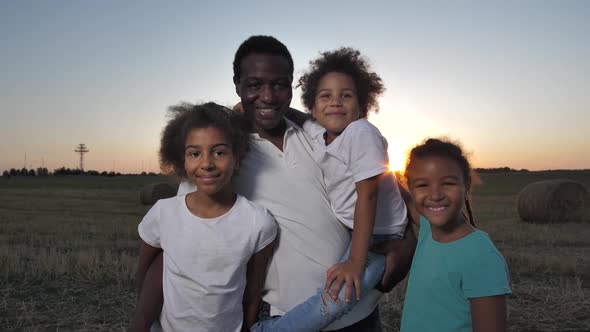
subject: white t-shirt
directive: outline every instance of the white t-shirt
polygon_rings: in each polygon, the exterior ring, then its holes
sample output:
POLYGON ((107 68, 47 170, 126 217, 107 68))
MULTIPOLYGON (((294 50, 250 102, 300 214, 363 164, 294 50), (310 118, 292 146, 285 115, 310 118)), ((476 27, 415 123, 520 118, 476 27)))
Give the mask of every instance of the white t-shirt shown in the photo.
POLYGON ((374 228, 373 234, 404 234, 407 222, 407 215, 406 206, 401 195, 394 175, 388 168, 387 142, 376 127, 363 118, 349 124, 345 129, 336 139, 326 146, 324 138, 325 129, 315 121, 308 120, 304 124, 304 129, 311 137, 314 150, 313 154, 314 158, 323 171, 326 188, 333 210, 339 220, 349 228, 353 229, 355 207, 357 196, 355 183, 383 173, 378 184, 378 194, 374 228))
POLYGON ((251 256, 272 242, 277 232, 276 223, 267 210, 257 206, 240 195, 230 210, 220 217, 207 219, 196 216, 189 211, 185 199, 186 195, 166 199, 160 200, 150 209, 138 227, 140 237, 149 245, 163 249, 163 284, 164 302, 160 318, 160 324, 165 331, 233 331, 237 332, 241 330, 243 314, 242 299, 246 284, 247 264, 251 256))
MULTIPOLYGON (((325 188, 321 169, 313 159, 309 136, 298 126, 287 120, 288 127, 285 133, 283 151, 278 150, 272 143, 256 134, 252 134, 253 141, 249 152, 241 162, 239 172, 234 179, 234 190, 255 203, 268 209, 279 225, 278 241, 275 245, 266 280, 264 300, 272 305, 271 314, 281 315, 309 298, 325 285, 327 270, 339 261, 350 241, 350 234, 337 219, 332 211, 325 188)), ((351 311, 323 330, 333 330, 348 326, 368 316, 375 308, 382 294, 376 290, 370 290, 351 311)), ((193 184, 185 181, 179 186, 179 194, 196 190, 193 184)))

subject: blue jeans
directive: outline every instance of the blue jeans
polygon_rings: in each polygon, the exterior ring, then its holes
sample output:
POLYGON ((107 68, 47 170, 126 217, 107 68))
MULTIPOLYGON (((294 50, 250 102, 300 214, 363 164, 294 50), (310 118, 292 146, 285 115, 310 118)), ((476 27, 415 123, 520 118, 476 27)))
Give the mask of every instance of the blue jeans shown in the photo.
MULTIPOLYGON (((350 302, 345 302, 345 287, 342 287, 338 295, 338 299, 335 302, 328 293, 322 288, 318 289, 317 293, 305 301, 289 311, 283 316, 260 321, 253 325, 251 329, 252 332, 283 331, 312 332, 317 332, 345 314, 356 304, 356 296, 352 296, 350 302)), ((361 283, 361 298, 369 290, 375 287, 380 280, 385 267, 385 259, 383 255, 377 254, 369 251, 366 266, 361 283)), ((398 234, 374 234, 371 239, 371 243, 378 243, 386 240, 393 239, 398 240, 403 237, 398 234)), ((348 259, 351 244, 350 243, 341 261, 348 259)))

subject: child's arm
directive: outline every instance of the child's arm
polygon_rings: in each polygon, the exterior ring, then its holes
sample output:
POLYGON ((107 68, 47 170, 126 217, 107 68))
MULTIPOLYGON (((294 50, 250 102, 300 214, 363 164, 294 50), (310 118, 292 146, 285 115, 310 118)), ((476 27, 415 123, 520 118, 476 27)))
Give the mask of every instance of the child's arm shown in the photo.
POLYGON ((242 325, 242 331, 249 331, 251 326, 256 322, 257 313, 262 297, 261 295, 266 277, 266 269, 268 261, 272 254, 273 250, 273 243, 271 243, 253 255, 250 259, 247 266, 247 282, 243 300, 244 314, 244 321, 242 325))
POLYGON ((145 276, 148 269, 152 263, 155 258, 162 250, 161 248, 157 248, 150 245, 143 241, 142 240, 140 251, 140 255, 137 268, 136 275, 136 291, 138 295, 140 294, 145 276))
POLYGON ((498 295, 496 296, 491 296, 469 299, 470 303, 472 321, 473 331, 476 332, 506 332, 506 304, 505 295, 498 295))
POLYGON ((337 298, 343 282, 346 283, 345 301, 349 303, 352 293, 352 287, 354 286, 356 293, 356 299, 360 301, 360 296, 362 276, 364 271, 368 253, 369 243, 373 230, 377 201, 379 175, 360 181, 355 184, 357 195, 354 216, 354 228, 350 252, 349 256, 347 260, 331 267, 327 272, 327 277, 326 290, 332 289, 331 293, 333 298, 337 298))
POLYGON ((153 249, 159 249, 148 245, 142 241, 142 245, 139 263, 136 275, 136 286, 138 293, 138 299, 133 317, 128 328, 128 332, 149 332, 152 322, 156 320, 160 314, 163 303, 162 278, 163 270, 163 252, 160 248, 151 260, 148 258, 156 251, 153 249))

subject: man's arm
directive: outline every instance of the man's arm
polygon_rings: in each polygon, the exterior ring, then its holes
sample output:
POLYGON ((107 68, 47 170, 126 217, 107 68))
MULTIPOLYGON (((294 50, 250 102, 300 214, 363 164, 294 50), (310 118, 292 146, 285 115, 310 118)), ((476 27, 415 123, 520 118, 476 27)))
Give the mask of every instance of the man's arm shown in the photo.
POLYGON ((290 120, 297 124, 298 126, 303 127, 303 123, 311 118, 310 114, 305 113, 293 108, 288 108, 290 109, 286 112, 285 117, 290 120))
POLYGON ((383 278, 376 288, 384 293, 391 291, 391 289, 406 277, 410 269, 417 242, 416 236, 411 223, 417 223, 419 218, 410 195, 398 181, 399 190, 408 210, 408 223, 402 240, 397 240, 385 241, 370 249, 375 252, 384 254, 386 258, 386 264, 383 278))
POLYGON ((160 253, 154 258, 146 271, 142 286, 141 286, 134 316, 130 324, 128 331, 132 332, 149 331, 152 323, 154 321, 159 317, 162 307, 164 299, 163 298, 162 277, 163 271, 163 254, 161 250, 160 253))
POLYGON ((256 321, 258 308, 259 308, 262 298, 262 292, 265 282, 267 265, 273 251, 273 244, 271 243, 253 255, 250 259, 247 266, 247 281, 243 299, 244 315, 244 321, 242 325, 242 331, 249 331, 251 327, 256 321))

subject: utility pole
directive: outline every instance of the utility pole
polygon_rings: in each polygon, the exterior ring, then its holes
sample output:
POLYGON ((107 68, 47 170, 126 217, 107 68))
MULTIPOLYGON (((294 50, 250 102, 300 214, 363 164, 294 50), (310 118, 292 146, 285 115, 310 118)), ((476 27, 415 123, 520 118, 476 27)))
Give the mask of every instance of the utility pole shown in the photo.
POLYGON ((80 169, 83 173, 84 169, 83 158, 84 153, 90 152, 89 151, 85 145, 84 143, 80 143, 74 151, 80 154, 80 169))

